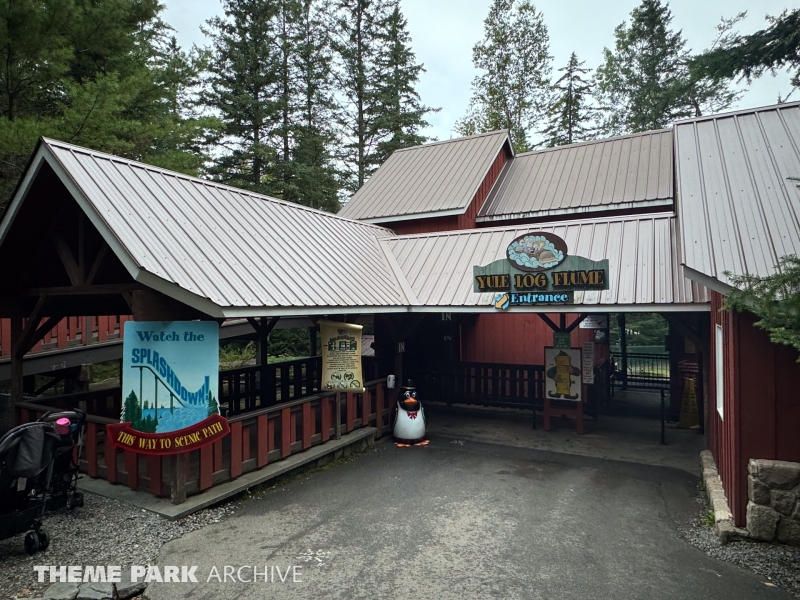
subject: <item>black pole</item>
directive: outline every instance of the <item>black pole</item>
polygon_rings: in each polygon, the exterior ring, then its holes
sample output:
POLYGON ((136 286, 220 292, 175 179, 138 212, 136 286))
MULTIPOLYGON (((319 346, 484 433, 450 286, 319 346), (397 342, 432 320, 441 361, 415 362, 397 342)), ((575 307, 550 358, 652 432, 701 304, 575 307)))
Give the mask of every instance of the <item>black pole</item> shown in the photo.
POLYGON ((660 402, 661 424, 661 430, 660 445, 666 445, 665 432, 665 397, 664 390, 663 387, 660 391, 660 402))
POLYGON ((625 313, 620 313, 617 320, 618 322, 620 333, 621 368, 622 374, 622 389, 627 389, 628 379, 628 363, 627 346, 626 323, 625 313))

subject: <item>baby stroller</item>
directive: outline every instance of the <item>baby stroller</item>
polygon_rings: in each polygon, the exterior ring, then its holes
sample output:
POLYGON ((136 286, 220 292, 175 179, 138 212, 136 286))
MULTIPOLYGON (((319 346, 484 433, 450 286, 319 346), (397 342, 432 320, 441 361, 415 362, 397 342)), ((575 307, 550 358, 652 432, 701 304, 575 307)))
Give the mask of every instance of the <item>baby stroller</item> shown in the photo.
POLYGON ((21 425, 10 430, 0 440, 0 539, 5 539, 31 528, 25 538, 25 550, 31 555, 49 546, 49 536, 42 526, 42 519, 46 511, 48 494, 57 450, 62 441, 54 426, 45 422, 33 422, 21 425))
POLYGON ((61 442, 57 448, 53 466, 53 471, 49 488, 47 510, 55 510, 64 506, 71 510, 84 505, 84 498, 82 493, 77 491, 77 482, 79 478, 79 468, 80 452, 82 451, 86 417, 83 411, 77 409, 68 411, 45 413, 38 422, 54 424, 65 419, 69 421, 69 431, 60 435, 61 442))

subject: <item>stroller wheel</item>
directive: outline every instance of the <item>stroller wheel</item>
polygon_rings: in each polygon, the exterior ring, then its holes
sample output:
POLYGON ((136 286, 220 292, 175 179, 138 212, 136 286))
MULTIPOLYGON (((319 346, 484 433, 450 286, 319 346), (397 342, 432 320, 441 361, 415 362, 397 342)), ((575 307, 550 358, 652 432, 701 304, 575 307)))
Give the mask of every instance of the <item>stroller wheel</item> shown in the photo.
POLYGON ((84 505, 84 497, 83 493, 79 492, 75 492, 75 502, 77 507, 83 507, 84 505))
POLYGON ((24 543, 26 552, 30 555, 34 555, 38 551, 40 544, 39 534, 35 531, 29 531, 25 537, 24 543))
POLYGON ((66 505, 67 509, 71 511, 72 510, 77 506, 76 496, 75 494, 71 494, 67 499, 66 505))
POLYGON ((39 544, 38 549, 41 551, 45 551, 49 546, 49 542, 50 542, 48 533, 44 529, 40 529, 38 533, 39 540, 39 544))

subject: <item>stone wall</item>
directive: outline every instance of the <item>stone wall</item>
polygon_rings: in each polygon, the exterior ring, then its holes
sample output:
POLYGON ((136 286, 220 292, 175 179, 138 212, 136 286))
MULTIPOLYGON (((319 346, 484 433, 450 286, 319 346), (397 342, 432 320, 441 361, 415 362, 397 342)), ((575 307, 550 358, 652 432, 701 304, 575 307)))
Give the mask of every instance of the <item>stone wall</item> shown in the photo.
POLYGON ((763 541, 776 541, 800 546, 800 463, 760 459, 750 459, 748 466, 748 482, 747 529, 750 538, 763 541))

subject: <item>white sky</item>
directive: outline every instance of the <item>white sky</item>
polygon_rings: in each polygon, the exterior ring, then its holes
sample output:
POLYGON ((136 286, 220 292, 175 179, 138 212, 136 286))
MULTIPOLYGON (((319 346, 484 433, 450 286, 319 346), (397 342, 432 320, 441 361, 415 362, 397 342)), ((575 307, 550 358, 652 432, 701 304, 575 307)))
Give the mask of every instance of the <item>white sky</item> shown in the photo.
MULTIPOLYGON (((470 85, 475 73, 471 60, 471 48, 482 36, 483 22, 492 0, 401 0, 401 7, 407 19, 414 52, 427 69, 420 79, 418 90, 423 102, 429 106, 442 108, 440 112, 429 116, 431 127, 425 134, 442 140, 451 137, 454 122, 465 112, 470 96, 470 85)), ((551 53, 554 57, 553 71, 564 65, 573 50, 592 70, 600 64, 604 47, 613 47, 613 31, 618 24, 628 19, 630 11, 639 4, 638 0, 621 1, 617 0, 539 0, 534 3, 542 13, 549 30, 551 53)), ((791 9, 800 6, 800 0, 674 0, 669 4, 674 16, 673 28, 681 28, 690 48, 697 51, 707 48, 716 36, 715 27, 721 16, 730 17, 747 9, 749 17, 737 26, 741 33, 750 33, 765 27, 764 15, 777 15, 785 8, 791 9)), ((163 17, 176 31, 179 44, 188 50, 193 44, 206 45, 207 41, 198 28, 204 21, 222 12, 220 0, 163 0, 167 8, 163 17)), ((735 108, 756 107, 775 103, 779 93, 784 97, 790 90, 789 75, 784 72, 775 77, 767 75, 754 82, 735 108)), ((796 91, 791 100, 800 100, 796 91)))

